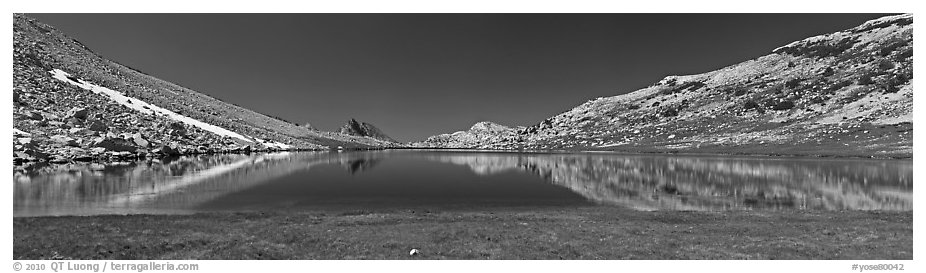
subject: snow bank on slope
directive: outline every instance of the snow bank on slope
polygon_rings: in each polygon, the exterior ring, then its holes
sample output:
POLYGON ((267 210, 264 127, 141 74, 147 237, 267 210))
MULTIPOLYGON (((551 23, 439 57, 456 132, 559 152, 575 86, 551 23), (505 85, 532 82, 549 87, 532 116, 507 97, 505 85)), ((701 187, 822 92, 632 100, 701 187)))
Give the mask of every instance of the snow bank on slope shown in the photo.
POLYGON ((16 136, 31 136, 31 134, 20 130, 15 128, 13 128, 13 135, 16 136))
POLYGON ((266 146, 269 147, 281 149, 288 149, 293 148, 291 147, 293 146, 282 143, 270 140, 265 140, 258 138, 254 138, 257 142, 266 146))
POLYGON ((170 118, 202 129, 222 136, 226 136, 240 139, 249 142, 253 142, 253 140, 249 139, 242 135, 223 128, 181 115, 171 111, 145 102, 135 98, 128 97, 114 90, 93 84, 70 76, 70 74, 59 69, 55 69, 49 72, 57 79, 72 84, 89 91, 105 96, 118 103, 130 108, 146 114, 150 114, 154 113, 164 115, 170 118))

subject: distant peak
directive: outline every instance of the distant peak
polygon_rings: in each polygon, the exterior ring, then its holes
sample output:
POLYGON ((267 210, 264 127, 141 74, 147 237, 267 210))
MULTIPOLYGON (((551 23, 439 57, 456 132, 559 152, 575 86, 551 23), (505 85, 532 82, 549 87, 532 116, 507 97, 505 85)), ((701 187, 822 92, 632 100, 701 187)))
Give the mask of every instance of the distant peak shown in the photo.
POLYGON ((469 131, 493 131, 506 130, 510 130, 513 128, 489 121, 480 121, 482 122, 478 122, 471 127, 469 131))
POLYGON ((380 130, 371 124, 369 123, 358 121, 352 117, 347 123, 339 129, 340 133, 349 135, 358 136, 369 137, 386 141, 395 142, 395 140, 385 134, 380 130))

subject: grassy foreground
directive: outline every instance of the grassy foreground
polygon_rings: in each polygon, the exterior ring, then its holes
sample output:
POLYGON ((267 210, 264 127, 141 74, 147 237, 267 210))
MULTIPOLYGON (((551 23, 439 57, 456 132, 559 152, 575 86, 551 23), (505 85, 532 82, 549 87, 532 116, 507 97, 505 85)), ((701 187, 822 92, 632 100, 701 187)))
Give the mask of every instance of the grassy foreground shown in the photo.
POLYGON ((818 212, 770 212, 748 211, 720 212, 642 212, 610 207, 586 207, 552 208, 522 207, 478 211, 450 210, 437 212, 424 210, 348 211, 337 213, 288 212, 208 213, 192 215, 152 215, 14 218, 13 259, 458 259, 912 259, 913 239, 913 212, 872 212, 850 211, 818 212), (420 255, 409 256, 411 248, 421 249, 420 255))

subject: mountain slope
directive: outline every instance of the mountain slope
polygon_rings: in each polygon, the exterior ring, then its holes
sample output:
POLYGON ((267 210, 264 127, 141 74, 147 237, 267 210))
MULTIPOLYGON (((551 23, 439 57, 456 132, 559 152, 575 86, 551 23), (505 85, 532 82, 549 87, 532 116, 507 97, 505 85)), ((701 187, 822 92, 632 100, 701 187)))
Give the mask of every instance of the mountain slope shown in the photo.
POLYGON ((336 134, 323 134, 314 130, 243 108, 154 77, 102 57, 70 37, 48 25, 22 15, 14 14, 13 88, 14 120, 14 160, 66 162, 72 160, 90 160, 111 157, 130 157, 258 149, 322 149, 335 146, 356 147, 381 147, 387 143, 376 139, 336 134))
POLYGON ((593 149, 629 151, 700 152, 873 156, 912 156, 912 61, 913 39, 912 14, 882 17, 845 31, 808 38, 774 49, 771 54, 714 71, 696 75, 670 76, 649 87, 622 95, 595 99, 520 131, 517 138, 494 146, 510 149, 593 149))
POLYGON ((339 128, 339 133, 347 135, 362 137, 368 137, 384 141, 391 142, 397 142, 391 138, 376 127, 369 123, 364 122, 360 122, 354 119, 350 119, 345 125, 339 128))

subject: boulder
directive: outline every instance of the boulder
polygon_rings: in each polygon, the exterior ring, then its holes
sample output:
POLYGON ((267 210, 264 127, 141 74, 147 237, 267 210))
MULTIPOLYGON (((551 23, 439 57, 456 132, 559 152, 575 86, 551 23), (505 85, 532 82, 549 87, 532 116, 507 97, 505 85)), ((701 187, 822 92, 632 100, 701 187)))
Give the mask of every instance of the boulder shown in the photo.
POLYGON ((89 125, 88 129, 99 132, 107 131, 108 130, 108 126, 106 124, 99 120, 93 120, 89 125))
POLYGON ((186 135, 186 131, 184 130, 179 130, 171 129, 169 130, 168 131, 168 135, 178 137, 183 137, 186 135))
POLYGON ((60 118, 59 116, 51 113, 42 112, 40 113, 44 118, 46 120, 59 120, 60 118))
POLYGON ((35 146, 34 142, 32 138, 17 138, 16 141, 17 144, 21 145, 26 148, 31 148, 35 146))
POLYGON ((73 135, 77 135, 84 134, 86 133, 88 129, 86 128, 75 127, 70 129, 69 128, 68 132, 73 135))
POLYGON ((137 148, 130 142, 121 138, 101 137, 94 140, 91 145, 93 147, 97 147, 106 149, 107 151, 126 152, 135 151, 137 148))
POLYGON ((50 159, 49 162, 52 163, 60 164, 62 163, 66 163, 70 161, 68 158, 61 155, 56 155, 50 159))
POLYGON ((181 155, 182 153, 175 143, 170 145, 164 145, 157 149, 156 148, 154 152, 166 155, 171 156, 181 155))
POLYGON ((174 130, 185 131, 186 127, 185 126, 182 122, 178 121, 174 121, 169 124, 169 129, 174 130))
POLYGON ((134 157, 134 154, 128 151, 111 151, 107 152, 111 157, 119 159, 126 159, 134 157))
POLYGON ((26 111, 23 115, 27 118, 33 120, 40 120, 38 121, 44 120, 44 114, 43 116, 40 112, 34 111, 26 111))
POLYGON ((77 154, 79 155, 74 155, 72 158, 73 161, 88 162, 93 160, 93 157, 85 154, 77 154))
POLYGON ((87 118, 89 114, 89 111, 85 108, 80 107, 76 107, 69 110, 66 115, 65 118, 75 118, 80 119, 82 120, 87 118))
POLYGON ((37 149, 25 149, 24 153, 35 159, 44 160, 48 159, 49 155, 49 154, 44 152, 37 149))
POLYGON ((79 145, 78 144, 77 141, 73 138, 63 135, 55 135, 50 137, 50 140, 56 143, 62 144, 63 145, 75 147, 79 145))
POLYGON ((147 147, 149 146, 149 142, 143 138, 141 134, 140 133, 136 133, 131 136, 132 143, 133 142, 137 145, 143 147, 147 147))
POLYGON ((29 160, 28 155, 23 152, 14 152, 13 159, 13 163, 17 165, 21 164, 24 162, 30 161, 29 160))

